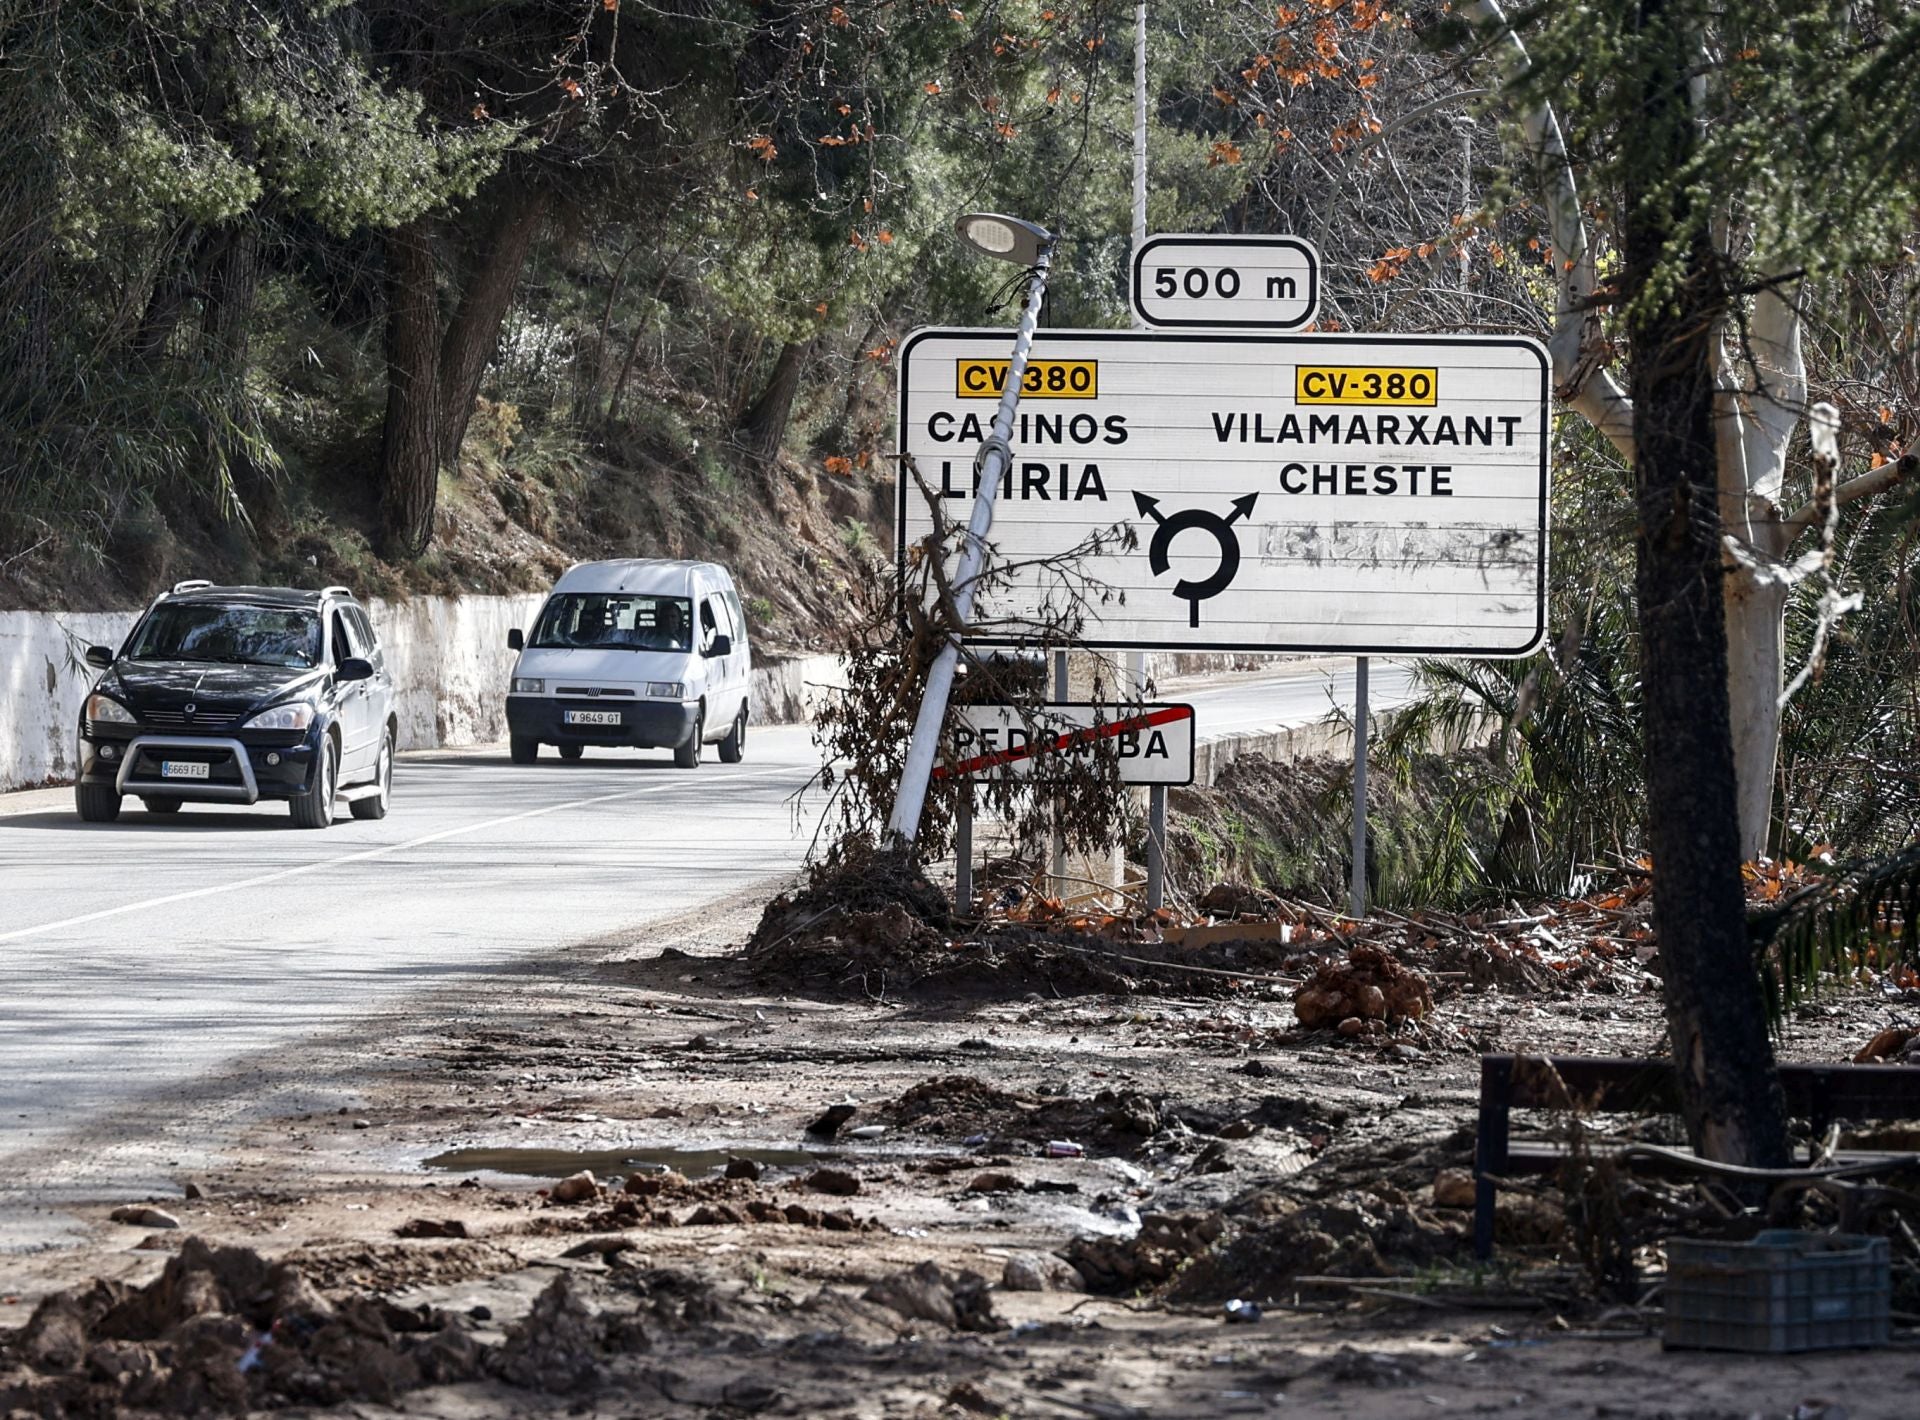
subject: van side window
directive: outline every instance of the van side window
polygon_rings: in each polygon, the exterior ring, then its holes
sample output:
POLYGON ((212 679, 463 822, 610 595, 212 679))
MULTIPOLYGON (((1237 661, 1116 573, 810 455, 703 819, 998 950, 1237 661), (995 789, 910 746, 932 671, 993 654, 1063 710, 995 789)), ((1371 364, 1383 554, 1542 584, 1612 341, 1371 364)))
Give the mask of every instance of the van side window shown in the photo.
POLYGON ((725 613, 716 614, 715 600, 711 595, 702 599, 700 606, 701 629, 700 638, 700 647, 703 653, 709 652, 716 637, 720 633, 725 613))
POLYGON ((724 601, 730 611, 735 630, 735 639, 736 649, 744 648, 747 637, 747 626, 739 599, 735 591, 729 590, 723 594, 724 601))

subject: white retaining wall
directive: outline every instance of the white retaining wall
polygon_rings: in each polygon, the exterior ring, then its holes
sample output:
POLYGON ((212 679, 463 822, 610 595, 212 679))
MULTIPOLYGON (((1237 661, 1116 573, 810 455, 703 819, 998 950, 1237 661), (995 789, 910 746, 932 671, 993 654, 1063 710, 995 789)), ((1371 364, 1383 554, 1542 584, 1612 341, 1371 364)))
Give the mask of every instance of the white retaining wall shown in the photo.
MULTIPOLYGON (((515 655, 505 644, 509 628, 529 626, 541 603, 540 595, 518 596, 422 597, 396 602, 370 601, 367 608, 380 636, 395 684, 401 750, 491 743, 505 738, 504 693, 515 655)), ((136 610, 93 613, 0 611, 0 791, 63 781, 72 777, 75 728, 82 701, 98 673, 84 663, 84 650, 91 644, 118 646, 140 613, 136 610)), ((807 718, 823 686, 841 683, 832 657, 763 658, 754 673, 754 712, 759 723, 788 723, 807 718)))

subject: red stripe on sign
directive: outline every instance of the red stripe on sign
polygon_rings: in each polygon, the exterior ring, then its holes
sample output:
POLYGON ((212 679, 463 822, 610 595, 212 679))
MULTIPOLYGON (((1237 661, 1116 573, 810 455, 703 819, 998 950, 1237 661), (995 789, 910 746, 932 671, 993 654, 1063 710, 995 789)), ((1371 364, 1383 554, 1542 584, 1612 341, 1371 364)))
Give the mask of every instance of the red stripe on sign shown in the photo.
POLYGON ((996 768, 1025 759, 1066 751, 1138 730, 1192 718, 1191 706, 1172 706, 1145 715, 1084 728, 1041 745, 1029 744, 1019 749, 1004 750, 966 760, 957 764, 937 766, 932 774, 935 780, 972 775, 984 769, 996 768))

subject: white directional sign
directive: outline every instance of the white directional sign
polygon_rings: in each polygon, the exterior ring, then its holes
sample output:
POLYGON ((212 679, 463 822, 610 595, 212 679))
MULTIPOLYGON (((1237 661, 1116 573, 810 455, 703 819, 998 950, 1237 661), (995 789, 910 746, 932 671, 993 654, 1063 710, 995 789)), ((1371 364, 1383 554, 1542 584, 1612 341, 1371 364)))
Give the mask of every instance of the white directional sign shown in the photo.
POLYGON ((1046 778, 1093 758, 1110 758, 1116 763, 1120 782, 1130 785, 1191 785, 1194 775, 1194 711, 1189 704, 1164 704, 1125 706, 1058 702, 1040 706, 1029 716, 1008 705, 955 706, 950 736, 956 757, 934 769, 935 779, 1046 778))
POLYGON ((1176 328, 1226 328, 1299 329, 1315 319, 1318 299, 1318 257, 1312 245, 1298 238, 1271 235, 1233 236, 1162 235, 1147 240, 1135 253, 1132 280, 1134 307, 1149 326, 1176 328))
MULTIPOLYGON (((1052 330, 1035 338, 990 539, 999 565, 1018 567, 1008 588, 984 593, 974 608, 974 644, 1017 644, 1061 600, 1062 578, 1043 561, 1063 557, 1103 530, 1130 526, 1138 546, 1109 545, 1077 564, 1079 574, 1117 595, 1087 602, 1080 644, 1098 648, 1522 656, 1536 649, 1545 632, 1549 361, 1540 345, 1519 337, 1349 337, 1052 330)), ((1007 337, 1003 331, 920 330, 900 346, 900 448, 941 503, 948 522, 964 526, 973 501, 975 460, 1007 373, 1007 337)), ((903 473, 897 509, 900 556, 933 526, 925 498, 903 473)))

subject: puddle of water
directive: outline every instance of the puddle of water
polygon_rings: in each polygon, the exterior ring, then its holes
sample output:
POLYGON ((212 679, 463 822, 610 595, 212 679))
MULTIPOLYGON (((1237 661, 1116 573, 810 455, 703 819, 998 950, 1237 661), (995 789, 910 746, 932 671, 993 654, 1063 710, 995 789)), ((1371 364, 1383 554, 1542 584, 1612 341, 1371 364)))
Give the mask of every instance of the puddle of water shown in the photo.
POLYGON ((562 1178, 584 1170, 592 1170, 597 1177, 629 1172, 677 1171, 690 1179, 720 1172, 730 1157, 746 1158, 766 1166, 800 1165, 838 1156, 839 1151, 759 1148, 728 1149, 660 1149, 628 1148, 593 1151, 522 1148, 463 1149, 448 1151, 424 1160, 427 1168, 466 1174, 483 1171, 534 1177, 562 1178))

